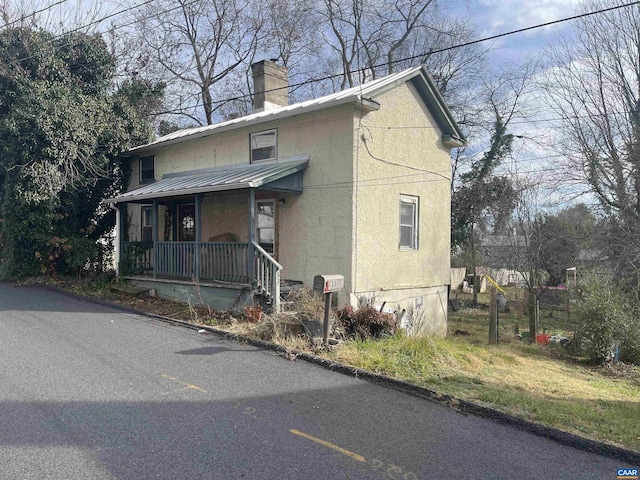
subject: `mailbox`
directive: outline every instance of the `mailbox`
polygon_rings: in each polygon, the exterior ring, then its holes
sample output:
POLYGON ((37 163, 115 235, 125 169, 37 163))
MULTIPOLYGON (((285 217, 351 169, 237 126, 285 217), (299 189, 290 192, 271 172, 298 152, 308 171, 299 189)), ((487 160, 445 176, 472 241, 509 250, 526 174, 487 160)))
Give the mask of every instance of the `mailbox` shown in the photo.
POLYGON ((340 291, 344 286, 344 277, 341 275, 315 275, 313 285, 313 290, 317 292, 324 293, 328 293, 340 291))

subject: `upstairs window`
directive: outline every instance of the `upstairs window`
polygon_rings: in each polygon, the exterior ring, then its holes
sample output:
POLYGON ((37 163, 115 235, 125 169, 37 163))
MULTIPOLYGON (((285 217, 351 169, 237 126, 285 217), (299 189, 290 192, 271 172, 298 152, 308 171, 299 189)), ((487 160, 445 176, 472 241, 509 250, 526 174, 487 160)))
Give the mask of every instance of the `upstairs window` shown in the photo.
POLYGON ((155 178, 155 156, 148 156, 146 157, 142 157, 139 159, 140 169, 139 175, 140 183, 147 183, 152 182, 155 178))
POLYGON ((399 246, 401 250, 418 249, 418 211, 419 201, 418 197, 401 195, 400 200, 400 227, 399 238, 400 236, 399 246))
POLYGON ((277 157, 277 130, 272 130, 261 132, 251 134, 250 138, 251 150, 251 163, 269 160, 275 160, 277 157))

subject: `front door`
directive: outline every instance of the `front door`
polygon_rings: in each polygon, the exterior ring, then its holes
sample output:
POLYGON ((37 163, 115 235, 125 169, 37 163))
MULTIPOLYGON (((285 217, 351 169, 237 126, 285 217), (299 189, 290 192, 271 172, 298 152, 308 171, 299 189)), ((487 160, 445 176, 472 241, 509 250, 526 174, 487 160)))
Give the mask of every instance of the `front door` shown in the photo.
POLYGON ((195 241, 195 204, 178 205, 178 221, 177 225, 178 229, 178 241, 195 241))
POLYGON ((276 255, 275 206, 275 200, 256 200, 256 238, 259 244, 266 252, 275 257, 276 255))

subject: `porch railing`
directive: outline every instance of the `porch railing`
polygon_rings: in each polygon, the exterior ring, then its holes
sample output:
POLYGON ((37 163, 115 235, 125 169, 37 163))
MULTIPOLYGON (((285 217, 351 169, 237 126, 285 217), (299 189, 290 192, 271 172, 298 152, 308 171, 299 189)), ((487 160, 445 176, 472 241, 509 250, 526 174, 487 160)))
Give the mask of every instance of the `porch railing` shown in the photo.
POLYGON ((205 281, 219 281, 252 285, 260 295, 271 301, 273 308, 278 312, 280 300, 280 273, 283 267, 257 243, 215 242, 158 242, 154 245, 150 242, 123 242, 124 250, 120 268, 123 274, 153 273, 155 277, 173 278, 190 280, 196 278, 205 281), (200 276, 195 275, 198 263, 200 276), (196 265, 196 254, 199 250, 199 259, 196 265))
POLYGON ((255 269, 254 274, 256 282, 256 289, 264 296, 271 301, 274 309, 277 313, 279 311, 280 297, 280 274, 282 267, 278 262, 257 243, 252 242, 254 254, 254 263, 255 269))
POLYGON ((191 279, 195 277, 195 258, 196 246, 195 242, 156 242, 154 255, 155 259, 155 264, 154 275, 158 277, 165 277, 187 279, 191 279))
POLYGON ((249 245, 245 243, 219 242, 208 242, 204 243, 200 243, 200 279, 222 281, 236 283, 250 283, 249 279, 248 264, 248 251, 249 245))
POLYGON ((153 272, 153 242, 133 242, 127 241, 122 243, 123 249, 120 258, 120 263, 119 268, 122 273, 126 275, 135 275, 153 272))
POLYGON ((155 275, 161 277, 208 280, 236 283, 250 283, 248 274, 247 261, 248 243, 218 242, 158 242, 155 257, 156 264, 155 275), (196 253, 199 249, 199 275, 195 276, 196 268, 196 253))

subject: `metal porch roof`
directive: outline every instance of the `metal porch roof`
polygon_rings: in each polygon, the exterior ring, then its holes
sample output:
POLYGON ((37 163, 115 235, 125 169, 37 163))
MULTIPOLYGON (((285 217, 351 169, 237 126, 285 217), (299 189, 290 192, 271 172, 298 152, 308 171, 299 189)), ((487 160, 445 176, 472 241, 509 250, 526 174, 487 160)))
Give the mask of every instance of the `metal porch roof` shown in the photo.
POLYGON ((281 163, 257 164, 239 167, 235 166, 218 168, 197 173, 177 174, 167 176, 156 182, 105 200, 104 203, 136 202, 143 200, 238 189, 263 187, 282 179, 303 171, 308 166, 308 160, 281 163))

